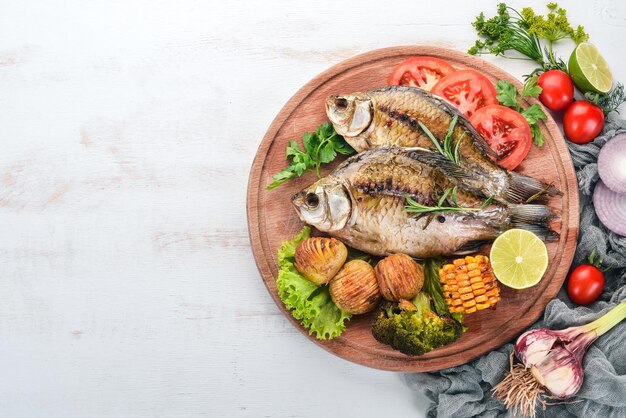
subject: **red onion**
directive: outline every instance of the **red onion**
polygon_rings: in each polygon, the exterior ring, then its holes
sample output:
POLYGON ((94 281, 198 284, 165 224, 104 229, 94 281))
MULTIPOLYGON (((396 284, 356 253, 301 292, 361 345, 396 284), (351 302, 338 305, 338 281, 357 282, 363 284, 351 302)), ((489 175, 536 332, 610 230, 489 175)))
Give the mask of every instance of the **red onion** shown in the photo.
POLYGON ((597 184, 594 191, 593 200, 596 214, 602 223, 610 230, 619 235, 626 236, 626 194, 619 194, 610 189, 600 180, 597 184))
POLYGON ((601 149, 598 158, 598 171, 601 179, 608 188, 617 193, 626 194, 626 134, 620 134, 608 141, 601 149))
POLYGON ((522 416, 535 417, 537 401, 543 403, 544 409, 547 404, 543 398, 566 399, 576 394, 582 385, 584 376, 582 361, 588 347, 599 337, 626 318, 626 302, 622 302, 598 319, 588 324, 560 330, 538 329, 530 330, 520 336, 516 343, 514 352, 521 363, 514 365, 511 357, 511 368, 504 378, 493 390, 494 395, 516 413, 522 416))

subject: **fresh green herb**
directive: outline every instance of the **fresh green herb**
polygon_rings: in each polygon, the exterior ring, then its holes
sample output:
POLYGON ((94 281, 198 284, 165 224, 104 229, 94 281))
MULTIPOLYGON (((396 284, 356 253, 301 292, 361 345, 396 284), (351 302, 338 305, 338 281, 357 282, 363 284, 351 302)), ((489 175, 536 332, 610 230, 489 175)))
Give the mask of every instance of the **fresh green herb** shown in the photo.
POLYGON ((452 190, 451 197, 452 201, 455 206, 458 206, 457 193, 458 189, 456 185, 452 190))
POLYGON ((484 203, 481 205, 480 209, 484 209, 488 206, 493 202, 495 196, 493 195, 492 195, 487 199, 486 199, 484 203))
POLYGON ((507 58, 531 60, 539 63, 544 70, 556 68, 566 71, 566 64, 561 60, 555 57, 553 51, 553 43, 565 38, 570 38, 578 44, 590 38, 581 25, 574 29, 568 21, 565 9, 561 8, 555 3, 548 3, 548 14, 544 16, 536 14, 532 8, 523 8, 521 13, 501 2, 497 9, 497 15, 487 20, 484 13, 480 13, 472 24, 483 39, 476 41, 474 46, 467 52, 473 55, 487 53, 507 58), (512 50, 516 51, 525 56, 525 58, 510 55, 505 53, 512 50), (542 45, 540 38, 548 42, 547 47, 542 45))
POLYGON ((530 127, 533 141, 538 147, 543 146, 545 139, 541 131, 539 124, 539 120, 546 120, 547 116, 538 104, 534 104, 523 110, 518 102, 518 95, 522 98, 530 97, 535 99, 541 93, 542 89, 537 84, 537 77, 531 77, 526 82, 520 96, 514 85, 504 80, 499 80, 496 84, 497 98, 501 105, 508 107, 519 112, 527 121, 530 127))
POLYGON ((529 107, 521 112, 522 116, 524 116, 530 125, 532 137, 534 142, 536 146, 541 147, 544 145, 545 139, 541 131, 539 123, 540 120, 546 120, 547 116, 538 104, 534 104, 529 107))
POLYGON ((487 53, 514 59, 524 59, 536 61, 542 63, 543 57, 541 46, 537 37, 529 34, 526 26, 521 15, 515 10, 510 8, 503 3, 499 3, 497 9, 497 15, 489 19, 486 19, 484 13, 480 13, 472 24, 480 36, 485 38, 482 40, 477 40, 474 46, 468 50, 468 53, 473 55, 487 53), (505 52, 510 50, 515 50, 528 58, 523 58, 506 55, 505 52), (514 17, 510 15, 509 11, 514 12, 514 17))
POLYGON ((310 237, 310 228, 306 226, 290 241, 284 242, 278 250, 278 258, 279 270, 276 282, 279 295, 286 308, 290 310, 294 318, 300 321, 303 326, 308 329, 310 334, 316 333, 316 338, 322 340, 335 338, 345 330, 345 321, 351 318, 350 314, 338 308, 332 300, 329 293, 328 286, 319 286, 303 277, 297 270, 294 263, 295 251, 299 243, 310 237))
POLYGON ((542 87, 537 84, 538 76, 532 76, 526 80, 521 93, 521 97, 524 98, 529 97, 534 98, 538 98, 542 91, 542 87))
POLYGON ((321 164, 325 164, 334 160, 338 154, 349 155, 355 152, 339 134, 337 134, 332 125, 328 123, 324 123, 317 127, 314 133, 304 132, 302 139, 304 150, 301 149, 295 140, 290 140, 289 144, 286 149, 286 157, 290 162, 289 166, 272 176, 274 181, 265 188, 269 190, 277 187, 286 181, 295 177, 300 176, 307 170, 314 171, 320 178, 320 170, 321 164))
POLYGON ((614 111, 619 113, 618 109, 620 105, 626 101, 626 94, 624 90, 624 85, 621 83, 617 83, 617 85, 607 93, 601 94, 590 92, 585 93, 585 98, 589 101, 602 109, 605 115, 605 116, 614 111))
POLYGON ((554 42, 566 38, 570 38, 578 44, 587 40, 590 36, 584 31, 584 27, 580 25, 575 29, 571 26, 566 15, 566 10, 558 7, 558 3, 550 3, 546 5, 550 12, 546 16, 536 15, 534 11, 528 7, 522 9, 521 14, 525 22, 529 25, 528 32, 543 39, 554 42))
POLYGON ((448 159, 456 164, 460 162, 459 147, 461 142, 464 138, 465 132, 456 140, 454 147, 452 145, 452 140, 453 132, 458 120, 458 116, 456 114, 449 125, 448 130, 444 139, 442 147, 439 141, 434 136, 430 130, 420 121, 418 123, 420 127, 433 143, 440 154, 448 158, 448 159))
POLYGON ((518 92, 516 88, 513 84, 508 82, 504 80, 499 80, 496 84, 496 89, 497 95, 496 97, 500 103, 502 105, 519 111, 519 106, 517 100, 518 92))
POLYGON ((457 204, 457 185, 453 188, 447 188, 437 202, 436 206, 429 206, 423 205, 414 200, 410 195, 404 195, 406 203, 403 210, 406 212, 420 215, 453 212, 476 211, 482 210, 490 204, 493 200, 495 196, 490 196, 483 204, 480 208, 470 207, 462 207, 457 204), (451 195, 450 206, 444 206, 444 204, 449 195, 451 195))
POLYGON ((528 33, 537 37, 548 41, 550 55, 552 52, 552 43, 566 38, 570 38, 577 44, 585 41, 589 39, 589 35, 584 31, 584 27, 579 25, 575 30, 571 25, 566 15, 566 10, 560 7, 555 3, 549 3, 547 6, 549 13, 545 16, 537 15, 532 8, 527 7, 522 9, 521 14, 525 23, 528 25, 528 33))

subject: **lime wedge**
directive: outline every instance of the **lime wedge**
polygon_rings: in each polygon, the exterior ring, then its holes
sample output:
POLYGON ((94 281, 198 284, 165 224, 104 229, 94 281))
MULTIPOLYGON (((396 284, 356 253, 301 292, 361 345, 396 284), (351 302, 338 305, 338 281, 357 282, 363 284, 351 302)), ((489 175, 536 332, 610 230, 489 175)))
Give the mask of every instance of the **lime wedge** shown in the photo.
POLYGON ((525 230, 517 229, 511 229, 502 234, 494 241, 490 253, 490 257, 494 273, 497 279, 503 284, 514 289, 524 289, 536 285, 542 278, 548 266, 548 257, 546 245, 533 233, 525 230))
POLYGON ((576 86, 583 92, 591 91, 599 93, 606 93, 612 88, 612 77, 610 69, 607 63, 594 45, 590 43, 585 42, 579 44, 571 54, 568 65, 569 73, 576 86))

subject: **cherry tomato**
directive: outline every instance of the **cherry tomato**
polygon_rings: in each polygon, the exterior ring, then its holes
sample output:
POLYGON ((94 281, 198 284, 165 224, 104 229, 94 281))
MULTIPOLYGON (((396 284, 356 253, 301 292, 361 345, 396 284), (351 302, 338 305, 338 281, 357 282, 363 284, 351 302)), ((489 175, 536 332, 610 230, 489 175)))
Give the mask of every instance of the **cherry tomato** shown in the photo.
POLYGON ((563 119, 563 125, 566 137, 572 142, 579 144, 584 144, 593 140, 601 131, 604 125, 604 114, 600 108, 586 101, 575 101, 567 110, 563 119))
POLYGON ((432 57, 424 56, 411 58, 404 61, 395 66, 388 80, 388 85, 404 85, 418 87, 428 91, 443 77, 455 71, 455 70, 447 61, 432 57))
POLYGON ((537 78, 537 84, 542 87, 542 91, 539 96, 539 99, 545 106, 554 111, 560 111, 566 109, 573 100, 574 92, 574 86, 570 78, 565 72, 558 70, 550 70, 543 73, 537 78))
POLYGON ((512 170, 517 167, 530 151, 532 140, 531 131, 528 122, 520 113, 506 107, 498 105, 489 105, 478 110, 470 117, 470 122, 487 141, 497 157, 493 160, 502 167, 512 170))
POLYGON ((441 96, 457 107, 465 116, 469 117, 480 108, 490 105, 498 104, 495 87, 485 76, 474 70, 458 70, 442 78, 432 89, 433 94, 441 96))
POLYGON ((567 287, 569 297, 574 302, 580 305, 588 305, 597 299, 603 291, 605 281, 603 273, 595 265, 585 264, 575 268, 570 275, 567 287))

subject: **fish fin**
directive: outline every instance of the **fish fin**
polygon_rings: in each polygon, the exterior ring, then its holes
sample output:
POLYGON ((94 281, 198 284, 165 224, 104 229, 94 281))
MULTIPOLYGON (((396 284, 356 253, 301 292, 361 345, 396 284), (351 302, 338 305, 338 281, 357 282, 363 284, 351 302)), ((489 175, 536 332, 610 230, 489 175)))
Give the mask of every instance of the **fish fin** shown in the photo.
POLYGON ((432 221, 434 219, 434 215, 430 214, 432 215, 427 215, 426 221, 422 227, 422 230, 426 230, 426 229, 432 221))
POLYGON ((402 153, 410 158, 438 169, 448 176, 452 177, 457 180, 462 181, 471 179, 475 179, 474 173, 473 173, 451 161, 445 156, 439 153, 422 148, 414 147, 409 148, 402 148, 402 153))
POLYGON ((370 152, 366 151, 364 152, 360 152, 354 155, 350 156, 339 165, 336 169, 337 170, 343 169, 351 164, 358 162, 358 161, 372 153, 370 152))
POLYGON ((455 255, 465 255, 474 253, 478 252, 481 246, 489 242, 490 241, 482 240, 478 240, 474 241, 471 241, 465 244, 452 254, 455 255))
POLYGON ((484 154, 493 159, 497 159, 498 157, 497 153, 493 150, 485 139, 469 121, 467 118, 463 117, 464 118, 459 118, 457 124, 469 133, 470 137, 473 138, 475 144, 484 154))
POLYGON ((451 178, 458 187, 476 196, 481 197, 490 198, 476 185, 481 183, 481 179, 476 174, 476 173, 456 164, 440 153, 421 148, 414 147, 412 148, 403 148, 403 153, 408 157, 437 169, 445 176, 451 178))
POLYGON ((515 224, 518 223, 522 224, 525 223, 543 226, 548 226, 549 222, 556 217, 555 215, 548 206, 536 204, 510 204, 509 206, 511 217, 511 222, 515 224))
POLYGON ((526 230, 532 232, 545 241, 553 241, 558 239, 560 235, 549 227, 549 222, 555 218, 555 214, 546 205, 526 204, 522 205, 512 204, 509 207, 511 215, 511 223, 514 227, 526 230))
POLYGON ((526 230, 531 232, 538 236, 538 237, 544 241, 555 241, 559 239, 560 235, 559 233, 546 226, 539 225, 526 223, 521 222, 514 225, 517 228, 526 230))
POLYGON ((542 197, 543 196, 562 195, 562 192, 552 184, 547 184, 533 178, 521 175, 510 171, 509 174, 510 182, 509 187, 506 193, 506 197, 509 202, 520 203, 529 202, 542 197))

